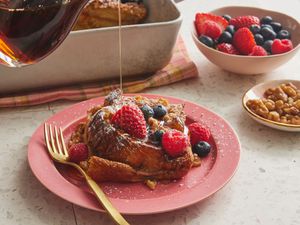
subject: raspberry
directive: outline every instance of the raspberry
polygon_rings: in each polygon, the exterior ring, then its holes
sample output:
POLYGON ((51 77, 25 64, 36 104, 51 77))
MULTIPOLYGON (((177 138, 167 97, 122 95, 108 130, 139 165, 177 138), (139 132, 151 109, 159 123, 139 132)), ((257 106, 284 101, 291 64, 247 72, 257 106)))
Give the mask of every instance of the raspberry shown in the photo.
POLYGON ((195 23, 196 29, 199 36, 202 34, 203 34, 204 30, 203 25, 204 25, 206 21, 212 21, 218 24, 222 30, 223 32, 227 26, 228 25, 228 21, 222 17, 220 16, 215 15, 207 13, 198 13, 196 14, 195 23))
POLYGON ((119 110, 118 110, 112 118, 111 122, 119 127, 129 134, 137 138, 141 138, 142 139, 146 137, 147 133, 146 122, 143 113, 137 106, 129 105, 125 105, 119 110))
POLYGON ((205 141, 206 142, 208 141, 211 135, 209 130, 206 127, 199 123, 193 123, 188 126, 191 143, 192 147, 193 146, 197 143, 201 141, 205 141))
POLYGON ((217 50, 218 50, 225 53, 231 54, 238 55, 239 53, 233 45, 228 43, 224 43, 217 45, 217 50))
POLYGON ((78 163, 82 161, 85 161, 88 157, 89 153, 87 145, 83 143, 78 143, 71 146, 68 151, 69 155, 69 160, 72 162, 78 163))
POLYGON ((175 157, 182 155, 186 148, 189 144, 188 140, 185 134, 179 131, 175 130, 170 130, 163 134, 162 139, 162 145, 164 149, 170 156, 175 157))
POLYGON ((251 53, 248 55, 253 56, 267 56, 268 54, 264 48, 260 46, 254 46, 251 53))
POLYGON ((281 39, 275 39, 273 42, 271 49, 273 55, 274 54, 279 54, 287 52, 293 49, 293 45, 291 41, 287 39, 279 40, 281 39))
POLYGON ((241 54, 248 55, 252 52, 253 47, 256 46, 255 40, 253 35, 251 31, 248 28, 244 27, 245 28, 240 28, 240 29, 236 31, 233 37, 233 44, 235 47, 241 54))
POLYGON ((234 18, 229 21, 229 24, 234 26, 236 29, 237 30, 244 27, 250 28, 250 26, 254 24, 259 25, 260 25, 260 21, 258 17, 254 16, 241 16, 234 18))
POLYGON ((222 32, 222 29, 216 22, 208 20, 209 21, 205 21, 203 25, 203 35, 205 35, 211 37, 213 39, 218 39, 222 32))

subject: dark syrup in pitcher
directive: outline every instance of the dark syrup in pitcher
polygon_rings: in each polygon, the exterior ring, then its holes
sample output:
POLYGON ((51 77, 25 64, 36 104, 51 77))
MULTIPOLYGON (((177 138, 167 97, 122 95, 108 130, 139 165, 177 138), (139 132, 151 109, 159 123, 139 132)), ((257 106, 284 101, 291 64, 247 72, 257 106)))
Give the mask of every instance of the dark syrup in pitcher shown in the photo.
POLYGON ((8 66, 15 67, 32 64, 44 58, 57 48, 67 36, 76 20, 78 15, 85 4, 86 4, 87 0, 20 0, 15 1, 7 0, 0 0, 0 63, 8 66))

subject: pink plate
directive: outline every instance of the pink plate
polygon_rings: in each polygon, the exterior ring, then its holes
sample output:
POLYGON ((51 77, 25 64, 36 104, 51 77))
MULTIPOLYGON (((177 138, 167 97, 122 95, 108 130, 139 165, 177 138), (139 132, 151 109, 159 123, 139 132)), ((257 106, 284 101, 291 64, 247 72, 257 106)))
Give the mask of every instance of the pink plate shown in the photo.
MULTIPOLYGON (((185 112, 187 116, 187 124, 195 121, 200 122, 208 126, 211 131, 212 135, 210 142, 212 146, 212 152, 207 157, 202 160, 202 166, 194 168, 182 179, 168 183, 159 183, 156 189, 152 191, 143 184, 139 183, 103 183, 101 186, 110 199, 114 206, 123 214, 149 214, 165 212, 185 207, 200 201, 206 198, 216 192, 226 184, 234 174, 238 164, 240 156, 240 146, 237 135, 226 121, 214 113, 200 106, 185 100, 168 97, 164 97, 172 103, 181 103, 185 104, 185 112)), ((33 172, 39 181, 47 188, 55 194, 68 201, 80 206, 94 210, 103 211, 102 208, 88 189, 82 180, 76 178, 68 167, 63 167, 54 163, 49 156, 44 143, 43 123, 33 135, 30 141, 28 149, 28 161, 33 172)), ((76 104, 56 114, 45 122, 63 127, 65 137, 69 138, 76 125, 85 117, 87 110, 94 106, 102 103, 104 98, 100 97, 76 104)), ((162 96, 142 94, 150 98, 158 98, 162 96)))

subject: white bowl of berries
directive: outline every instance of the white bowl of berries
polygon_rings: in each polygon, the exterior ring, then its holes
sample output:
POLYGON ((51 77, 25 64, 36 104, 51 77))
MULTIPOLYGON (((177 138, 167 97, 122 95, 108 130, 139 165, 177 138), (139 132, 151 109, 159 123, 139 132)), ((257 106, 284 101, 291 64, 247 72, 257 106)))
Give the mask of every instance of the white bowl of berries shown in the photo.
POLYGON ((277 68, 287 62, 296 54, 299 49, 300 37, 300 23, 295 19, 282 13, 251 7, 245 7, 231 6, 217 9, 207 13, 197 13, 192 28, 192 35, 195 43, 199 49, 211 62, 225 70, 235 73, 249 75, 267 73, 277 68))

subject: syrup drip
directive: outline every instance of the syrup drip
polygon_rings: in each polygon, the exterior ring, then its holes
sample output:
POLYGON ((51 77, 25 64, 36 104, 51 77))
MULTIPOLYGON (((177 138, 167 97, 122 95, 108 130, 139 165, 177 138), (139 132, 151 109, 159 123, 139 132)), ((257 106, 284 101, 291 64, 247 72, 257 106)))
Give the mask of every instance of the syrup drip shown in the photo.
POLYGON ((118 10, 119 26, 118 32, 119 48, 119 69, 120 85, 120 89, 123 94, 123 83, 122 74, 123 76, 122 71, 122 35, 121 30, 122 26, 121 13, 121 0, 118 0, 118 10))

